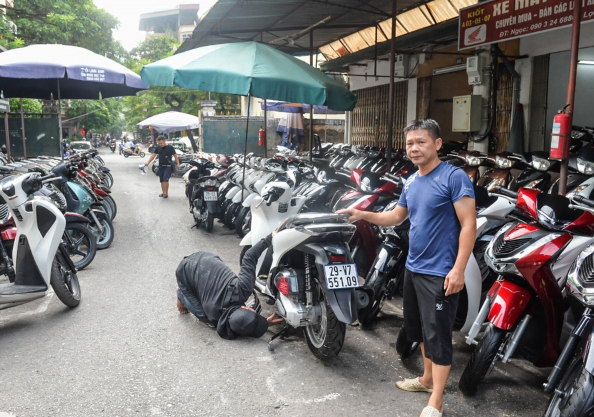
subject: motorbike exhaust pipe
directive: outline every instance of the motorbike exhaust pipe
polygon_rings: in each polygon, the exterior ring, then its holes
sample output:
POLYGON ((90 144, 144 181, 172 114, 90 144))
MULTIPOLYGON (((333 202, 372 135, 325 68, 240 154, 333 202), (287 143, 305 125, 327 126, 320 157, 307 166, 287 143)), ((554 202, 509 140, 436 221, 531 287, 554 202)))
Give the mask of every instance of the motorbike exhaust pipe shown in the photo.
POLYGON ((373 296, 373 289, 366 287, 359 287, 355 289, 356 307, 358 311, 368 306, 370 301, 373 296))
POLYGON ((474 344, 476 337, 480 331, 483 324, 487 316, 490 309, 491 303, 491 297, 486 297, 484 302, 466 338, 466 343, 470 345, 474 344))

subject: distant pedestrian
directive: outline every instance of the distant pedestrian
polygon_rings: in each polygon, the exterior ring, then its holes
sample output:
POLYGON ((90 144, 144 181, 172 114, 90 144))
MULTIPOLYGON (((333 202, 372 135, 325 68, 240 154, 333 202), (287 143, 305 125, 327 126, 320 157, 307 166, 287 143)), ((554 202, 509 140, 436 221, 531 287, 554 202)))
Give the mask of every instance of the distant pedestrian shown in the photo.
POLYGON ((166 138, 163 136, 159 136, 157 140, 158 147, 156 146, 150 158, 144 166, 148 166, 158 155, 159 159, 159 169, 158 173, 161 185, 162 192, 158 197, 168 198, 169 179, 170 179, 172 172, 172 157, 174 157, 176 161, 178 170, 181 170, 179 159, 174 148, 166 143, 166 138))
POLYGON ((122 155, 123 153, 124 148, 124 144, 123 140, 122 140, 119 145, 119 154, 122 155))

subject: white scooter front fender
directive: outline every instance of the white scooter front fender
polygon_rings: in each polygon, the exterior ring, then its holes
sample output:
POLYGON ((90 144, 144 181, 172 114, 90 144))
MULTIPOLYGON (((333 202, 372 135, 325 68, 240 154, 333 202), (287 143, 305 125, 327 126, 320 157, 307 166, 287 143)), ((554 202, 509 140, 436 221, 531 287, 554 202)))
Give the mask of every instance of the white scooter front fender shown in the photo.
POLYGON ((478 314, 480 306, 482 287, 482 279, 481 272, 474 254, 471 254, 466 267, 464 275, 465 275, 465 290, 468 296, 468 306, 466 318, 460 332, 467 333, 470 329, 474 321, 478 314))
POLYGON ((246 198, 245 198, 242 204, 243 207, 247 207, 246 208, 251 206, 251 203, 256 196, 257 198, 258 194, 256 193, 252 193, 246 198))

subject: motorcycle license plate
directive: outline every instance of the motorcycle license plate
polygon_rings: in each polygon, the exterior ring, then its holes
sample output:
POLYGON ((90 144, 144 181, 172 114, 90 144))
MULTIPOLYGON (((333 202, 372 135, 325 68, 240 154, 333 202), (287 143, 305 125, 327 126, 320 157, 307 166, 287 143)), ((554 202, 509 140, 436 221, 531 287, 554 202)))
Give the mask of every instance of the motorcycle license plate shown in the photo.
POLYGON ((204 191, 204 201, 217 201, 218 197, 218 193, 215 191, 204 191))
POLYGON ((354 264, 333 264, 324 266, 324 270, 328 289, 334 290, 336 289, 360 287, 356 265, 354 264))

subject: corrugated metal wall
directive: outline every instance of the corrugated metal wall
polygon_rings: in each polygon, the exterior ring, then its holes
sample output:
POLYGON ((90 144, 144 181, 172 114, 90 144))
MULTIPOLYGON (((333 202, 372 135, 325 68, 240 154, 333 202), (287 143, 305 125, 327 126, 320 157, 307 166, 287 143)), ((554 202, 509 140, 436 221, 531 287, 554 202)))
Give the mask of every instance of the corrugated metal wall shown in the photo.
MULTIPOLYGON (((351 142, 354 144, 387 147, 388 127, 388 100, 389 84, 367 88, 353 91, 358 100, 352 115, 352 127, 351 142)), ((404 138, 402 131, 406 125, 408 85, 407 81, 394 83, 395 92, 394 103, 394 123, 393 148, 404 148, 404 138)))

